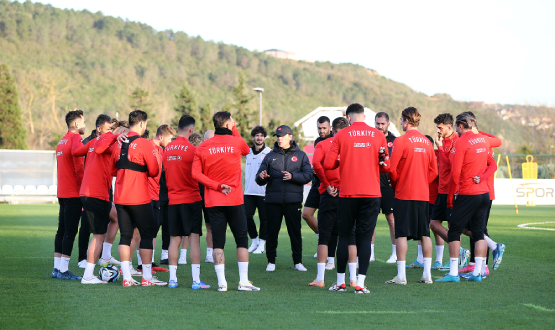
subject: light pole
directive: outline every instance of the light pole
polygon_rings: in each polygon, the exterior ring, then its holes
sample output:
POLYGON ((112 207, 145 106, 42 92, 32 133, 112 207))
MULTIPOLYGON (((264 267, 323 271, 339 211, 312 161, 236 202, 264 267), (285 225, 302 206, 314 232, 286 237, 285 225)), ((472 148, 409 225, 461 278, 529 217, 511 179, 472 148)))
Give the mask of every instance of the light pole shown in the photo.
POLYGON ((259 93, 259 125, 262 126, 262 95, 264 91, 264 88, 257 87, 252 90, 255 91, 259 93))

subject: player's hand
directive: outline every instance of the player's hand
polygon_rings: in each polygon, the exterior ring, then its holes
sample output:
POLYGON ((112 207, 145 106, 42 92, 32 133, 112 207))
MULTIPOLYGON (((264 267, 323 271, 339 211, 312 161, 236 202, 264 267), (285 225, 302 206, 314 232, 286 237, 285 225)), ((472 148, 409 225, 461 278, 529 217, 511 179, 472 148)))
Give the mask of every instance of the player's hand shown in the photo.
POLYGON ((336 197, 338 193, 337 189, 334 189, 336 188, 332 186, 328 186, 326 189, 326 190, 330 196, 335 197, 336 197))
POLYGON ((284 173, 283 180, 290 180, 292 179, 292 175, 291 173, 286 171, 282 171, 283 175, 284 173))
POLYGON ((266 170, 265 170, 263 171, 259 174, 259 176, 261 179, 265 179, 271 176, 268 175, 266 170))
POLYGON ((480 176, 476 176, 474 177, 473 178, 474 182, 477 184, 479 184, 481 180, 480 176))
POLYGON ((380 147, 379 154, 379 165, 383 166, 387 166, 388 165, 384 162, 387 160, 389 160, 389 156, 386 154, 386 150, 385 147, 380 147))
POLYGON ((126 133, 122 133, 118 136, 117 141, 120 143, 122 143, 127 140, 128 136, 126 133))
POLYGON ((231 187, 227 185, 223 184, 221 185, 222 191, 222 193, 226 195, 227 196, 231 191, 231 187))
POLYGON ((439 134, 438 135, 435 140, 436 144, 438 147, 442 147, 443 145, 442 143, 443 139, 439 134))

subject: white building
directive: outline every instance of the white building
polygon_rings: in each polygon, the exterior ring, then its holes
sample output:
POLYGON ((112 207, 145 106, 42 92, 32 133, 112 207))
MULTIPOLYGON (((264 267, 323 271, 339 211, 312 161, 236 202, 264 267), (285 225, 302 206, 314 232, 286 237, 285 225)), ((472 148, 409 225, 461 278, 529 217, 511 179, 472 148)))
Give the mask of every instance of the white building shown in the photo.
MULTIPOLYGON (((318 138, 317 121, 320 116, 325 116, 329 117, 331 122, 338 117, 344 117, 347 107, 318 107, 301 119, 294 123, 294 126, 300 126, 302 129, 306 140, 313 141, 318 138)), ((366 122, 369 126, 374 127, 374 124, 376 112, 375 112, 365 107, 366 122)), ((390 123, 389 131, 397 137, 401 135, 394 124, 390 123)))

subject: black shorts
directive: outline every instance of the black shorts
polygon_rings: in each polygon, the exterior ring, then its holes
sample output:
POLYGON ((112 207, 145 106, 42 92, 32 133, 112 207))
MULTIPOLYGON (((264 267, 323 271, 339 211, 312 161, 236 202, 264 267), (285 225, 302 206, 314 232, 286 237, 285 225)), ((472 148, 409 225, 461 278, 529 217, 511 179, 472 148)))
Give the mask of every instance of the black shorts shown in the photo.
POLYGON ((448 195, 446 194, 438 194, 433 208, 432 213, 431 219, 433 220, 442 221, 450 221, 452 210, 453 209, 448 208, 447 205, 447 201, 448 195))
POLYGON ((392 187, 381 187, 381 196, 382 194, 380 207, 381 209, 383 214, 389 214, 393 213, 394 209, 394 192, 392 187))
POLYGON ((109 217, 112 207, 112 203, 104 200, 92 197, 80 197, 84 209, 83 216, 88 221, 89 227, 91 233, 96 234, 102 235, 107 233, 107 228, 110 221, 109 217))
POLYGON ((434 206, 434 204, 430 203, 429 204, 429 210, 428 215, 429 213, 429 220, 428 220, 429 222, 431 218, 432 219, 433 210, 434 206))
POLYGON ((479 195, 458 195, 456 199, 453 202, 453 211, 451 216, 450 227, 448 231, 448 236, 449 242, 456 241, 460 241, 460 236, 465 228, 471 228, 473 241, 484 240, 484 233, 486 229, 487 217, 487 213, 490 206, 490 200, 489 193, 479 195))
POLYGON ((152 249, 153 247, 152 241, 156 236, 158 228, 157 224, 155 223, 153 211, 151 202, 146 204, 138 205, 116 205, 118 217, 118 221, 120 232, 120 245, 130 245, 134 233, 134 229, 137 228, 141 238, 139 249, 152 249))
POLYGON ((198 201, 193 203, 188 203, 173 205, 169 205, 168 209, 169 215, 169 232, 170 236, 188 236, 192 233, 202 235, 202 201, 198 201))
POLYGON ((377 219, 380 209, 381 198, 344 198, 340 197, 340 201, 338 209, 338 230, 339 236, 345 238, 350 237, 355 226, 356 237, 357 243, 361 240, 371 240, 375 229, 377 219))
MULTIPOLYGON (((329 242, 332 235, 338 235, 337 222, 337 214, 339 206, 340 198, 330 196, 326 191, 321 195, 318 216, 318 227, 319 231, 318 240, 318 245, 329 245, 329 242)), ((351 245, 356 245, 356 239, 355 234, 356 230, 356 226, 353 226, 348 244, 351 245)))
POLYGON ((429 220, 429 201, 420 201, 395 199, 395 210, 394 214, 395 220, 395 238, 404 237, 408 239, 419 240, 423 237, 430 237, 429 220))
POLYGON ((202 202, 202 209, 204 220, 206 224, 210 224, 210 217, 205 206, 205 202, 203 197, 202 202))
POLYGON ((235 206, 219 206, 206 208, 208 214, 209 214, 211 223, 213 242, 213 249, 222 249, 225 247, 227 226, 228 224, 234 236, 237 248, 248 248, 247 221, 243 204, 235 206))
POLYGON ((318 187, 312 186, 310 190, 304 205, 304 207, 307 207, 311 208, 318 209, 318 208, 320 204, 320 194, 318 190, 318 187))
POLYGON ((151 203, 153 209, 154 219, 156 224, 160 227, 162 223, 161 221, 160 212, 160 202, 157 200, 152 200, 151 203))

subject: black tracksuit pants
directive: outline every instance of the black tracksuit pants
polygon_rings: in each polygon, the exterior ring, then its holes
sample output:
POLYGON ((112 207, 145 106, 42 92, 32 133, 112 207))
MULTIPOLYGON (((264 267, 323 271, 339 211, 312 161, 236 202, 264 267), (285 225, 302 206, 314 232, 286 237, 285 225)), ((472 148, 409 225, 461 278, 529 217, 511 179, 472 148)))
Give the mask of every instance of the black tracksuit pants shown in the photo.
POLYGON ((267 240, 267 228, 266 207, 265 198, 264 196, 250 195, 244 195, 244 206, 247 219, 247 225, 249 237, 252 239, 258 237, 263 240, 267 240), (260 223, 260 233, 257 232, 256 224, 254 220, 254 215, 258 207, 258 211, 260 223))
POLYGON ((302 247, 301 224, 302 203, 282 204, 271 204, 267 203, 266 206, 267 221, 268 225, 267 231, 266 254, 269 263, 275 264, 276 256, 276 252, 278 244, 278 238, 281 227, 283 217, 284 217, 291 243, 292 256, 294 264, 302 263, 302 247))

